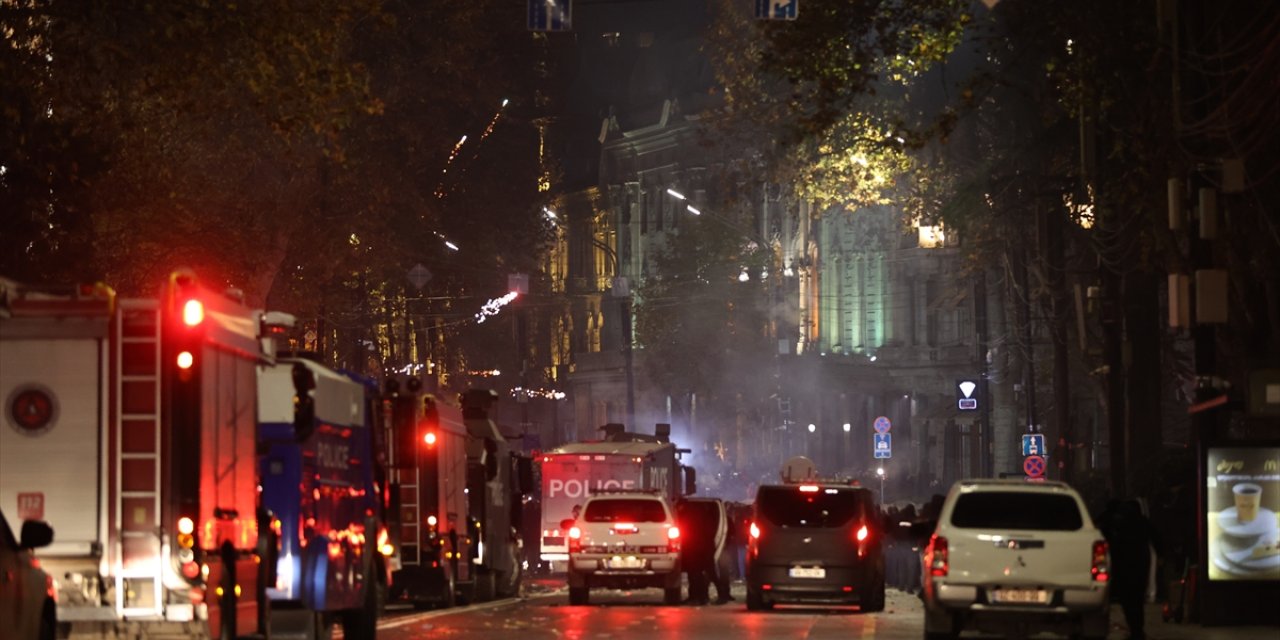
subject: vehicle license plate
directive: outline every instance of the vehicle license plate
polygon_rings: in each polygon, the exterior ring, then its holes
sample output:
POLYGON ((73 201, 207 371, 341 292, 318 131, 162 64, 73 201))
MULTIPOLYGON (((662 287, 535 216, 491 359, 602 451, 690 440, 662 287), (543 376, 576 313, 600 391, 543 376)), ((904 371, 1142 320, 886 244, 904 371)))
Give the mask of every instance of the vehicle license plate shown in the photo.
POLYGON ((791 567, 789 573, 790 577, 797 578, 816 578, 818 579, 825 578, 825 569, 821 567, 791 567))
POLYGON ((1048 604, 1048 592, 1044 590, 1026 589, 999 589, 992 592, 992 598, 994 602, 1001 603, 1042 604, 1048 604))
POLYGON ((644 559, 632 556, 624 557, 616 556, 608 560, 608 567, 612 569, 642 569, 645 565, 644 559))

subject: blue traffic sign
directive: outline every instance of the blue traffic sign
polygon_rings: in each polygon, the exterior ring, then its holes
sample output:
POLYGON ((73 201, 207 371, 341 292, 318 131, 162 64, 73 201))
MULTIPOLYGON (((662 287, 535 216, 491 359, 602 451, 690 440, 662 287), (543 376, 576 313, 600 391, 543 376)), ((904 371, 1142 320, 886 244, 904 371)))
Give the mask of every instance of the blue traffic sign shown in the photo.
POLYGON ((873 457, 877 459, 886 459, 891 458, 891 434, 887 433, 877 433, 873 435, 873 457))
POLYGON ((757 19, 778 20, 795 20, 798 15, 798 8, 799 0, 755 0, 755 16, 757 19))
POLYGON ((1039 455, 1034 455, 1024 458, 1023 469, 1026 476, 1030 478, 1039 478, 1044 476, 1047 468, 1047 464, 1045 458, 1039 455))
POLYGON ((889 418, 885 416, 878 416, 873 423, 873 427, 877 434, 883 434, 888 433, 891 429, 891 422, 889 418))
POLYGON ((527 0, 528 15, 527 20, 528 29, 534 31, 567 31, 571 29, 572 0, 527 0))
POLYGON ((1045 449, 1044 434, 1024 434, 1022 437, 1022 456, 1031 456, 1035 455, 1042 456, 1046 453, 1045 449))

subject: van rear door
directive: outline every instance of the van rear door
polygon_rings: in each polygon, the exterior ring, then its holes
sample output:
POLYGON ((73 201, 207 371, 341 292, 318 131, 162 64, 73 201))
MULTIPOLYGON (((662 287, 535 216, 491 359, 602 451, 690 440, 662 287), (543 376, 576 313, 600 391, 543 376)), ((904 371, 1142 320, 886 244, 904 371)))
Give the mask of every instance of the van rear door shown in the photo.
POLYGON ((850 566, 856 562, 856 530, 862 526, 874 527, 874 523, 869 522, 869 500, 864 490, 841 487, 824 487, 816 485, 761 486, 757 495, 755 516, 760 532, 757 561, 766 564, 783 564, 825 566, 850 566))

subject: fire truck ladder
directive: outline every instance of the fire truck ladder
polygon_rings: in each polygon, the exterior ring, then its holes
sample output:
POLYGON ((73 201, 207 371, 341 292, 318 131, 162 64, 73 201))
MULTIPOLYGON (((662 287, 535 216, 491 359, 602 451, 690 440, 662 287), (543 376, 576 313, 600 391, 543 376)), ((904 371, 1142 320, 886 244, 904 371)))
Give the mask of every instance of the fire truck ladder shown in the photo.
POLYGON ((403 565, 414 566, 421 564, 421 539, 420 505, 422 497, 419 493, 420 487, 419 478, 420 470, 416 468, 410 469, 401 469, 397 471, 401 482, 401 496, 408 495, 416 496, 416 500, 410 501, 401 500, 401 561, 403 565))
POLYGON ((118 617, 152 617, 163 615, 163 585, 164 563, 168 551, 161 535, 161 445, 160 324, 158 303, 153 300, 119 300, 119 319, 114 329, 117 352, 112 362, 116 399, 114 420, 117 430, 113 452, 117 498, 114 503, 114 521, 120 532, 117 548, 113 550, 115 566, 114 604, 118 617))

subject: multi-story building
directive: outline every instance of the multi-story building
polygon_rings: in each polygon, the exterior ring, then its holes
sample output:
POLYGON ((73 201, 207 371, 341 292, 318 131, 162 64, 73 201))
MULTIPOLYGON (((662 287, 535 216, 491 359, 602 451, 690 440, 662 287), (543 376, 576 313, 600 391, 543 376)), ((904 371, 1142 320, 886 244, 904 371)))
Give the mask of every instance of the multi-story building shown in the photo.
POLYGON ((726 193, 727 161, 707 141, 700 114, 714 99, 695 31, 663 32, 661 26, 603 22, 609 28, 589 30, 575 43, 578 77, 566 93, 572 106, 547 125, 562 165, 552 208, 562 228, 551 268, 566 302, 556 323, 568 337, 565 384, 569 409, 561 413, 563 439, 589 439, 608 421, 647 431, 654 422, 670 422, 677 439, 702 452, 713 451, 725 466, 755 472, 791 454, 810 454, 824 471, 843 472, 876 483, 875 468, 885 467, 889 485, 918 497, 959 476, 1016 471, 1023 413, 1015 410, 1017 350, 1009 348, 1006 287, 994 273, 985 287, 964 261, 954 237, 943 237, 939 228, 913 228, 896 207, 816 212, 784 186, 737 183, 726 193), (687 219, 689 206, 726 219, 724 232, 755 240, 773 251, 777 270, 766 301, 776 312, 767 329, 778 348, 769 371, 751 373, 771 380, 768 392, 737 399, 681 398, 658 390, 643 372, 649 369, 643 344, 635 344, 634 311, 646 302, 638 293, 658 266, 654 257, 687 219), (982 377, 984 358, 989 382, 979 411, 957 409, 956 384, 982 377), (880 416, 890 419, 893 458, 873 458, 873 422, 880 416), (990 340, 983 350, 978 343, 980 319, 990 340), (977 304, 975 290, 986 291, 982 305, 977 304))

